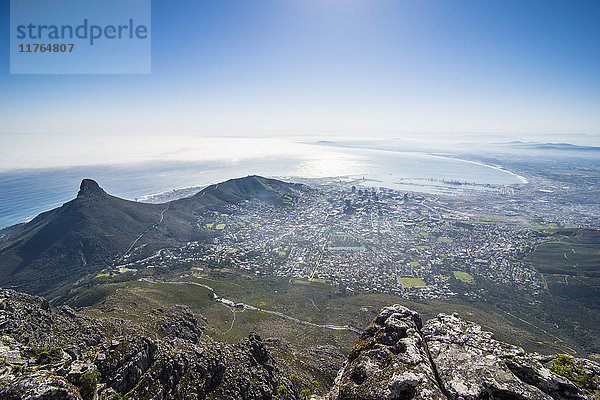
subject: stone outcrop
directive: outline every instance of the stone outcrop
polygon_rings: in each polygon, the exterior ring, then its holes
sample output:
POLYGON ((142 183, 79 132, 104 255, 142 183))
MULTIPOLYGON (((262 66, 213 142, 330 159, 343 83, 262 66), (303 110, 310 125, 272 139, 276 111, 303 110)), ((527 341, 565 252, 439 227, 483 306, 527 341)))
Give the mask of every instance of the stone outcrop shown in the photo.
POLYGON ((147 325, 124 320, 82 317, 69 307, 52 308, 44 299, 8 290, 0 290, 0 399, 87 399, 116 400, 125 396, 130 399, 163 399, 172 398, 201 399, 210 398, 257 400, 277 398, 277 388, 286 381, 259 335, 254 333, 236 344, 217 343, 202 335, 203 327, 186 306, 175 306, 167 310, 155 310, 147 325))
POLYGON ((74 400, 81 399, 78 389, 64 378, 53 374, 47 371, 39 371, 24 375, 15 379, 9 386, 0 389, 0 399, 4 400, 13 399, 52 400, 74 400))
POLYGON ((80 185, 80 189, 77 196, 79 198, 86 198, 90 199, 95 197, 106 196, 107 194, 99 185, 97 182, 91 179, 83 179, 80 185))
MULTIPOLYGON (((423 324, 418 315, 402 306, 397 305, 383 309, 361 336, 351 352, 346 364, 339 374, 330 396, 330 400, 361 399, 441 399, 464 400, 579 400, 588 398, 574 383, 548 369, 544 364, 553 359, 527 353, 521 348, 495 340, 492 333, 483 331, 479 325, 461 319, 456 315, 439 315, 423 324)), ((583 373, 596 380, 600 378, 600 366, 588 360, 575 359, 583 373)))
POLYGON ((494 340, 492 333, 483 331, 480 326, 470 322, 461 320, 457 315, 441 315, 427 322, 422 332, 430 353, 432 361, 437 369, 440 382, 449 398, 458 399, 509 398, 539 400, 564 399, 584 399, 583 395, 575 385, 565 378, 553 373, 521 348, 494 340))
MULTIPOLYGON (((130 399, 163 399, 170 398, 203 399, 210 395, 212 398, 257 400, 276 398, 277 388, 282 380, 274 361, 265 348, 260 337, 252 332, 249 337, 234 345, 230 345, 209 341, 201 346, 183 340, 177 339, 169 343, 161 342, 153 353, 151 344, 131 348, 118 358, 126 360, 117 371, 104 363, 99 363, 100 371, 113 372, 113 376, 122 379, 118 381, 107 380, 108 385, 120 393, 129 393, 130 399)), ((114 353, 123 353, 117 348, 114 353)), ((112 356, 110 351, 107 360, 112 356)))
POLYGON ((84 317, 67 306, 53 308, 42 298, 0 289, 0 399, 80 399, 117 400, 124 397, 131 399, 230 399, 253 400, 283 399, 278 389, 281 385, 289 387, 292 382, 291 375, 297 373, 303 379, 318 379, 328 385, 336 374, 332 390, 327 397, 331 400, 419 399, 424 400, 581 400, 591 398, 590 392, 600 386, 600 365, 590 360, 567 358, 577 374, 567 378, 553 373, 548 367, 556 361, 554 357, 527 353, 523 349, 495 340, 492 334, 473 323, 461 319, 456 315, 440 315, 424 323, 418 314, 400 305, 385 307, 361 335, 345 361, 335 347, 320 346, 299 350, 279 339, 262 340, 256 332, 235 344, 218 343, 204 335, 201 323, 186 306, 175 306, 165 310, 157 309, 144 321, 84 317), (279 367, 274 354, 283 362, 279 367), (587 387, 587 394, 579 387, 587 387))
POLYGON ((347 362, 340 372, 330 396, 330 400, 355 399, 375 400, 380 399, 429 399, 433 400, 445 398, 436 380, 434 368, 430 361, 420 330, 423 325, 418 314, 402 306, 386 307, 362 333, 350 354, 347 362))
POLYGON ((51 342, 52 330, 52 315, 48 301, 42 298, 28 295, 10 290, 0 290, 0 329, 3 335, 8 336, 17 341, 24 344, 33 343, 40 345, 49 345, 51 342))
POLYGON ((194 343, 198 343, 202 334, 203 328, 187 306, 183 305, 175 305, 165 312, 161 310, 155 310, 155 325, 158 333, 168 339, 180 338, 194 343))

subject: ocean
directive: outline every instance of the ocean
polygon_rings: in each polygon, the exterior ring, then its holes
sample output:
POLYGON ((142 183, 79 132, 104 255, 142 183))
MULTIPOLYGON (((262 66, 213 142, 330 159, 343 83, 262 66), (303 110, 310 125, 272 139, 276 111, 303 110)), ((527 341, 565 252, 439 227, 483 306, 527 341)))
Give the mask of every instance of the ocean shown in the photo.
POLYGON ((111 165, 70 166, 18 169, 6 169, 0 173, 0 228, 27 221, 42 212, 59 206, 75 197, 82 179, 89 178, 96 180, 108 193, 131 200, 173 189, 207 185, 233 178, 256 174, 273 177, 299 177, 310 178, 341 177, 364 178, 367 186, 394 188, 401 190, 445 194, 451 194, 466 190, 486 190, 485 184, 499 185, 525 183, 524 179, 508 171, 468 161, 418 153, 329 147, 316 145, 298 144, 291 152, 289 146, 283 154, 278 154, 276 147, 267 152, 255 151, 250 146, 247 153, 239 152, 233 157, 226 154, 222 157, 213 152, 210 157, 198 156, 196 161, 189 154, 177 161, 177 155, 171 155, 168 161, 146 160, 127 163, 111 161, 111 165), (474 183, 478 186, 457 185, 456 181, 474 183))

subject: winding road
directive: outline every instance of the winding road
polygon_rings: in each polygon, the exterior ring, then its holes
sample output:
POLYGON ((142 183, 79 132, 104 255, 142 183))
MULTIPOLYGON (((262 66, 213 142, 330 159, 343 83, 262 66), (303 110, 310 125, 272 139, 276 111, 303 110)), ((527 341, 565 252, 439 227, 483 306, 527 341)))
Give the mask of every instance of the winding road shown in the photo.
MULTIPOLYGON (((174 284, 178 285, 185 284, 193 285, 202 287, 214 293, 215 293, 215 300, 230 308, 234 314, 234 322, 235 320, 235 309, 225 303, 230 303, 235 305, 244 309, 256 311, 277 316, 303 325, 339 331, 346 330, 360 335, 363 331, 348 325, 341 326, 330 324, 317 324, 299 319, 276 311, 268 310, 242 303, 236 303, 230 300, 218 297, 215 292, 214 289, 207 285, 195 282, 185 281, 170 281, 162 282, 156 281, 150 278, 141 278, 138 280, 154 284, 174 284)), ((128 255, 131 250, 140 239, 146 234, 157 227, 164 220, 164 213, 170 208, 170 202, 166 209, 161 212, 161 217, 159 222, 148 229, 138 236, 129 247, 127 251, 123 255, 121 259, 128 255)), ((205 189, 199 197, 203 197, 207 192, 205 189)), ((216 190, 219 186, 217 183, 212 191, 216 190)), ((318 309, 312 299, 310 299, 314 307, 318 309)), ((233 321, 231 326, 230 331, 233 327, 233 321)))
MULTIPOLYGON (((160 220, 155 224, 147 229, 138 236, 131 244, 125 253, 121 256, 119 260, 123 260, 131 251, 138 241, 145 235, 157 227, 163 222, 164 218, 164 214, 170 207, 171 203, 169 202, 166 208, 160 212, 160 220)), ((202 197, 208 192, 206 191, 211 187, 209 186, 203 190, 199 197, 202 197)), ((216 191, 219 185, 218 182, 211 191, 216 191)))
MULTIPOLYGON (((222 303, 228 307, 231 307, 227 303, 232 303, 242 307, 244 309, 262 312, 280 317, 303 325, 339 331, 346 330, 360 335, 363 331, 348 325, 341 326, 330 324, 317 324, 299 319, 276 311, 267 310, 243 303, 236 303, 227 299, 216 297, 215 300, 222 303)), ((195 282, 185 281, 169 281, 163 282, 155 281, 150 278, 141 278, 138 280, 154 284, 173 284, 177 285, 186 284, 199 286, 209 290, 216 294, 214 290, 210 286, 195 282)))
POLYGON ((130 252, 137 242, 145 235, 154 229, 162 223, 164 219, 164 213, 169 209, 170 205, 170 203, 168 203, 167 208, 166 208, 160 212, 160 218, 159 222, 158 222, 140 234, 131 244, 125 253, 121 256, 121 260, 125 258, 130 252))

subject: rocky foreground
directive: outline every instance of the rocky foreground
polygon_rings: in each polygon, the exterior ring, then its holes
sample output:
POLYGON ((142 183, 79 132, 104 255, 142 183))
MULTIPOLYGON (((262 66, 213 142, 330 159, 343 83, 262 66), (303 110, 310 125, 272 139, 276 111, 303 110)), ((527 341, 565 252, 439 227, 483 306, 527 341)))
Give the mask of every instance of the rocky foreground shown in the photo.
POLYGON ((517 400, 588 399, 600 382, 600 365, 588 360, 559 357, 568 360, 564 369, 570 371, 574 382, 551 371, 557 359, 529 353, 520 348, 495 340, 492 333, 483 331, 479 325, 461 319, 456 315, 439 315, 423 324, 418 314, 400 305, 383 309, 360 337, 350 354, 345 365, 339 373, 330 395, 330 400, 355 399, 440 399, 473 400, 480 399, 517 400), (582 390, 576 383, 587 387, 582 390))
MULTIPOLYGON (((143 323, 112 318, 92 318, 79 315, 69 307, 51 307, 45 299, 8 290, 0 290, 0 399, 166 399, 301 399, 301 394, 281 388, 294 388, 293 367, 298 355, 291 346, 276 339, 262 340, 256 333, 234 345, 215 342, 202 333, 202 319, 198 319, 184 306, 175 306, 168 310, 155 310, 151 318, 143 323)), ((588 360, 548 357, 526 353, 520 348, 496 341, 491 333, 482 331, 481 327, 454 316, 440 315, 424 324, 415 312, 398 305, 384 309, 363 333, 345 361, 333 347, 306 348, 302 365, 326 384, 339 371, 330 393, 322 395, 332 400, 358 399, 590 399, 600 380, 600 365, 588 360)))

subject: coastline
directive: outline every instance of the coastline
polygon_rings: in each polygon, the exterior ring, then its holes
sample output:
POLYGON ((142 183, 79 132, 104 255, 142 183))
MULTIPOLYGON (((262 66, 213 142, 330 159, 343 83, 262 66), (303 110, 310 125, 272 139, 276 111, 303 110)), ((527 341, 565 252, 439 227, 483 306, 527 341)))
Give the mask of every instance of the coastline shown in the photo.
POLYGON ((499 165, 492 165, 477 161, 466 159, 460 157, 447 154, 431 153, 420 151, 404 151, 385 149, 344 145, 337 145, 333 143, 322 144, 318 143, 311 143, 314 145, 335 148, 360 150, 377 151, 398 154, 407 154, 425 156, 443 159, 459 161, 490 168, 499 171, 510 174, 520 180, 522 184, 528 184, 529 182, 527 178, 503 167, 499 165))
POLYGON ((423 154, 439 158, 455 160, 458 160, 482 166, 487 167, 503 172, 507 173, 514 176, 518 179, 521 180, 521 184, 528 184, 529 182, 527 178, 514 172, 507 169, 499 165, 492 165, 481 162, 457 157, 453 157, 448 155, 442 155, 431 153, 421 153, 423 154))
MULTIPOLYGON (((13 174, 5 172, 0 183, 0 191, 14 195, 1 205, 7 213, 2 217, 0 225, 6 227, 29 221, 39 214, 71 200, 80 179, 86 177, 112 181, 112 193, 119 197, 143 202, 164 203, 183 197, 191 196, 201 190, 204 185, 198 184, 225 180, 230 177, 246 175, 254 173, 266 176, 291 177, 302 177, 305 160, 294 160, 290 166, 281 165, 281 160, 277 159, 271 164, 255 162, 234 167, 207 169, 207 164, 194 165, 187 163, 179 167, 171 167, 157 179, 155 175, 164 166, 148 165, 143 168, 137 164, 131 171, 125 167, 109 167, 111 166, 36 170, 29 173, 23 171, 13 174), (126 176, 131 172, 137 179, 133 188, 126 176), (179 174, 189 177, 185 179, 172 179, 179 174), (163 190, 171 184, 177 189, 163 190), (153 187, 161 189, 152 192, 153 187), (109 179, 116 175, 119 179, 109 179), (271 168, 271 173, 265 173, 271 168)), ((336 146, 341 152, 370 154, 369 158, 377 164, 378 155, 388 154, 395 158, 402 158, 404 154, 415 157, 463 162, 497 171, 510 179, 500 179, 499 182, 508 181, 505 185, 529 183, 526 178, 500 166, 489 165, 481 162, 439 154, 336 146)), ((387 165, 379 163, 375 171, 364 169, 364 173, 354 171, 346 177, 357 177, 382 178, 382 182, 390 180, 392 174, 382 174, 387 165)), ((405 175, 400 171, 394 171, 391 165, 395 181, 402 177, 416 178, 416 176, 405 175)), ((462 181, 465 174, 469 176, 469 167, 464 165, 462 177, 456 177, 462 181)), ((337 176, 338 169, 321 171, 324 173, 331 173, 330 177, 337 176)), ((421 188, 420 192, 439 193, 421 188)), ((317 168, 322 165, 317 163, 309 166, 317 168)), ((436 167, 443 172, 443 164, 436 167)), ((453 178, 446 176, 442 179, 448 180, 453 178)), ((456 171, 460 171, 460 163, 457 169, 454 165, 456 171)), ((308 157, 306 163, 313 162, 308 157)), ((504 185, 501 183, 491 183, 497 185, 504 185)), ((486 179, 480 179, 480 184, 486 179)), ((411 190, 405 187, 401 190, 411 190)))

